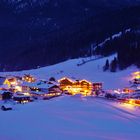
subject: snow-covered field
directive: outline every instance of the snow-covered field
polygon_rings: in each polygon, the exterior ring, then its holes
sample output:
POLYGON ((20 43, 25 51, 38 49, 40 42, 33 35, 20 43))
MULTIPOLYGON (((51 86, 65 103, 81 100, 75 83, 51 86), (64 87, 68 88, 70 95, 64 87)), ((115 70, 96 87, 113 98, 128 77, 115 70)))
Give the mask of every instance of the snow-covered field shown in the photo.
MULTIPOLYGON (((42 68, 31 70, 18 72, 6 73, 0 73, 0 75, 5 75, 9 74, 16 75, 24 75, 25 73, 30 74, 28 73, 32 74, 38 78, 45 79, 49 79, 50 77, 54 77, 57 79, 67 76, 70 78, 82 79, 86 79, 91 81, 94 82, 103 82, 104 89, 110 89, 123 88, 129 86, 129 80, 131 80, 131 73, 137 71, 138 69, 134 66, 132 66, 125 70, 116 72, 116 73, 107 72, 103 72, 103 66, 105 65, 106 59, 109 59, 111 63, 115 55, 113 55, 108 57, 97 59, 99 60, 91 61, 81 66, 77 66, 78 63, 82 61, 83 58, 69 60, 58 64, 42 68)), ((84 60, 86 61, 86 59, 89 60, 89 58, 85 58, 84 60)))
MULTIPOLYGON (((24 105, 14 105, 12 111, 5 112, 0 110, 0 140, 140 140, 140 109, 132 106, 118 103, 107 100, 97 98, 89 97, 83 98, 77 97, 63 96, 47 101, 38 101, 24 105)), ((82 79, 86 79, 95 82, 103 82, 104 89, 123 88, 129 86, 129 81, 131 77, 131 73, 138 70, 133 66, 123 71, 119 71, 115 73, 103 72, 103 67, 107 59, 112 60, 115 55, 105 58, 101 58, 95 61, 91 61, 81 66, 77 66, 78 63, 82 61, 82 58, 70 60, 55 65, 37 69, 33 70, 17 72, 7 73, 0 73, 0 75, 23 75, 26 73, 34 75, 38 78, 45 79, 49 79, 50 77, 54 77, 57 79, 67 76, 70 78, 82 79)), ((89 58, 86 59, 89 60, 89 58)))
POLYGON ((0 111, 0 140, 140 140, 140 112, 139 108, 136 108, 132 106, 113 102, 102 99, 91 97, 84 98, 67 96, 63 96, 47 101, 40 101, 31 103, 24 105, 17 105, 13 106, 14 110, 6 112, 0 111))

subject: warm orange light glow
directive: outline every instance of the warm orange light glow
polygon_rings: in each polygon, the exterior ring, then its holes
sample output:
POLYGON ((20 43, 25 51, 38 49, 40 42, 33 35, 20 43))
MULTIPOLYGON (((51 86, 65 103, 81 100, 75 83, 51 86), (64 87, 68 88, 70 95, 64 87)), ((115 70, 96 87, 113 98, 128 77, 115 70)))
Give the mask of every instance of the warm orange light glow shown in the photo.
POLYGON ((128 88, 124 88, 126 89, 123 89, 123 93, 130 94, 128 93, 133 93, 135 91, 133 90, 128 88))
POLYGON ((6 79, 3 84, 6 85, 8 85, 8 87, 15 86, 19 85, 18 84, 17 80, 14 78, 9 78, 11 79, 6 79))
POLYGON ((125 104, 128 104, 134 106, 140 106, 140 100, 136 99, 130 99, 126 100, 125 104))
POLYGON ((67 80, 73 83, 75 82, 71 79, 66 77, 64 77, 59 80, 58 81, 59 83, 64 80, 67 80))
POLYGON ((21 101, 21 103, 28 103, 30 101, 26 100, 22 100, 24 101, 21 101))
POLYGON ((138 72, 135 72, 132 74, 134 79, 140 79, 140 71, 136 71, 138 72))
POLYGON ((91 86, 92 84, 92 83, 84 79, 79 81, 81 82, 85 82, 90 84, 91 86))
POLYGON ((120 104, 121 107, 123 107, 127 109, 134 110, 135 109, 134 105, 126 103, 120 104))
POLYGON ((22 87, 19 86, 15 86, 15 90, 19 92, 22 92, 22 87))
POLYGON ((92 83, 84 79, 79 81, 77 80, 78 81, 74 81, 68 78, 65 77, 57 81, 60 83, 60 87, 63 91, 67 91, 72 95, 78 94, 82 94, 83 96, 87 96, 91 95, 93 86, 92 83))
POLYGON ((32 75, 28 74, 29 75, 24 75, 22 79, 23 80, 30 83, 37 81, 36 80, 32 75))
POLYGON ((138 71, 136 72, 132 73, 135 75, 140 75, 140 71, 138 71))
POLYGON ((28 96, 30 96, 30 93, 23 93, 23 95, 28 96))

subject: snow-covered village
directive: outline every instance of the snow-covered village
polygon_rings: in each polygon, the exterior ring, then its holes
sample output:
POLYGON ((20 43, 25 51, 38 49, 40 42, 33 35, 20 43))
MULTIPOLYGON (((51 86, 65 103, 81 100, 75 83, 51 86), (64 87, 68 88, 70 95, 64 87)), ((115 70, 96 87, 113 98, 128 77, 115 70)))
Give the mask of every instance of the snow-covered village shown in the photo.
POLYGON ((0 0, 0 140, 140 140, 140 0, 0 0))
MULTIPOLYGON (((2 126, 0 129, 0 138, 4 140, 11 139, 15 140, 19 137, 24 140, 32 139, 36 140, 47 139, 47 138, 52 139, 90 139, 112 139, 110 140, 119 139, 124 139, 128 140, 134 139, 138 140, 140 131, 139 127, 140 115, 139 117, 140 109, 140 71, 134 66, 131 67, 123 71, 119 71, 115 73, 105 72, 102 71, 102 66, 106 58, 100 58, 94 61, 87 62, 80 66, 76 65, 84 59, 80 59, 75 59, 60 63, 55 65, 42 68, 18 72, 11 72, 1 73, 0 82, 0 100, 1 109, 0 113, 2 126)), ((115 56, 113 55, 108 58, 110 60, 115 56)), ((86 62, 90 58, 86 58, 86 62)))

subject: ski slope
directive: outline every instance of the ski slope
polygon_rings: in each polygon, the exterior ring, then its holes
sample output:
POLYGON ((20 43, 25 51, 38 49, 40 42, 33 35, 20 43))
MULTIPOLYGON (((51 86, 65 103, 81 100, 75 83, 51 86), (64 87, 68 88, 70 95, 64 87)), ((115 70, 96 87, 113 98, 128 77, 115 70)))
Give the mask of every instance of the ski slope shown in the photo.
MULTIPOLYGON (((15 72, 9 73, 0 73, 0 75, 9 75, 9 74, 13 75, 17 75, 21 76, 25 74, 25 73, 29 74, 29 73, 37 77, 38 78, 45 79, 49 79, 50 77, 54 77, 57 79, 59 79, 66 76, 70 78, 81 79, 86 79, 93 82, 102 82, 104 87, 104 89, 114 89, 128 87, 129 85, 129 80, 131 80, 131 73, 137 71, 138 69, 134 66, 132 66, 125 70, 116 72, 116 73, 107 72, 103 72, 103 66, 105 65, 106 59, 109 59, 110 63, 116 55, 117 54, 107 57, 98 59, 94 61, 91 61, 80 66, 77 66, 78 63, 82 61, 83 58, 69 60, 55 65, 50 66, 37 69, 30 70, 26 71, 15 72)), ((86 61, 86 59, 88 60, 91 58, 84 58, 86 61)))
POLYGON ((24 105, 17 105, 13 106, 14 110, 6 112, 0 111, 0 125, 1 123, 0 132, 0 139, 3 140, 140 140, 140 110, 130 105, 130 106, 92 97, 85 98, 64 96, 47 101, 40 101, 31 103, 24 105))

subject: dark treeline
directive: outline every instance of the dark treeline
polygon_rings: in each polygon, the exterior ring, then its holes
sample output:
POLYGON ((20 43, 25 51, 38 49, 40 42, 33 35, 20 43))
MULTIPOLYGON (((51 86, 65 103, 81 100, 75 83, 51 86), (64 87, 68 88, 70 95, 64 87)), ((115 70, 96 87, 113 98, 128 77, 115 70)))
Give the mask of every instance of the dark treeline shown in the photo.
POLYGON ((103 55, 105 56, 116 52, 117 54, 117 58, 113 58, 115 59, 111 61, 113 62, 109 62, 107 59, 104 67, 104 71, 110 69, 110 71, 115 72, 117 68, 122 69, 120 70, 127 68, 128 66, 135 65, 138 67, 140 67, 140 31, 138 30, 133 30, 131 31, 126 33, 122 33, 122 35, 118 38, 111 39, 111 40, 106 42, 102 48, 99 47, 97 51, 98 51, 98 53, 103 55))
POLYGON ((126 68, 131 65, 134 64, 140 68, 140 32, 135 32, 135 31, 129 34, 127 34, 121 39, 125 41, 122 41, 122 45, 120 47, 117 51, 118 55, 118 61, 120 69, 122 69, 126 68))
MULTIPOLYGON (((63 23, 63 25, 58 28, 51 28, 51 24, 49 27, 49 30, 46 30, 46 26, 28 26, 24 26, 28 23, 23 21, 24 17, 16 16, 20 24, 8 28, 1 28, 0 39, 2 48, 1 47, 0 55, 1 71, 4 70, 8 71, 15 70, 29 69, 33 68, 37 68, 37 66, 44 66, 53 64, 64 61, 71 58, 76 58, 81 56, 90 55, 89 51, 89 47, 91 43, 95 42, 97 44, 106 38, 113 35, 113 34, 128 28, 134 28, 138 26, 140 22, 139 20, 140 14, 140 6, 135 6, 112 12, 113 10, 101 13, 103 14, 97 14, 93 16, 86 15, 86 14, 79 18, 77 17, 72 21, 68 20, 67 23, 63 23)), ((117 50, 118 54, 118 59, 121 68, 125 68, 121 62, 122 57, 121 54, 124 50, 119 51, 117 48, 123 46, 124 49, 128 49, 127 52, 129 51, 129 45, 131 45, 131 42, 129 42, 129 39, 126 39, 125 43, 129 44, 124 47, 123 42, 115 40, 107 42, 105 47, 102 49, 98 48, 97 53, 105 55, 109 55, 117 50)))

